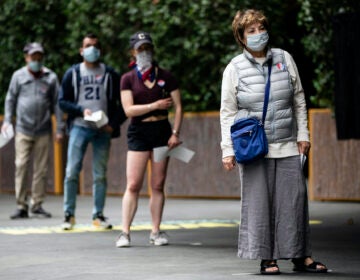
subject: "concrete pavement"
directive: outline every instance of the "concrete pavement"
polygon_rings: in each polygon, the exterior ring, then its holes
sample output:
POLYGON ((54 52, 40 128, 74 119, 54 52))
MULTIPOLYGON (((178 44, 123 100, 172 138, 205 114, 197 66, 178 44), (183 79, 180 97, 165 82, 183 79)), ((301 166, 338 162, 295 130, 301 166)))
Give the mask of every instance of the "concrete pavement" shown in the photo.
POLYGON ((63 218, 62 196, 48 196, 43 208, 53 213, 52 219, 9 220, 9 216, 15 209, 14 195, 0 194, 0 280, 7 280, 54 280, 66 279, 73 280, 98 279, 102 280, 115 279, 133 280, 142 279, 152 280, 163 279, 180 280, 245 279, 309 279, 360 279, 360 203, 342 202, 310 202, 310 212, 314 258, 325 263, 331 269, 330 273, 318 275, 307 273, 293 273, 290 261, 278 261, 282 274, 278 276, 263 276, 259 274, 259 261, 242 260, 236 257, 240 202, 235 200, 175 199, 168 199, 165 207, 163 228, 169 236, 170 246, 154 247, 148 243, 150 220, 147 197, 141 199, 131 235, 133 247, 120 249, 115 247, 115 241, 120 229, 121 215, 121 197, 108 197, 105 215, 109 217, 116 229, 109 231, 95 231, 90 227, 92 200, 91 196, 78 196, 76 212, 77 228, 72 232, 64 232, 59 228, 63 218))

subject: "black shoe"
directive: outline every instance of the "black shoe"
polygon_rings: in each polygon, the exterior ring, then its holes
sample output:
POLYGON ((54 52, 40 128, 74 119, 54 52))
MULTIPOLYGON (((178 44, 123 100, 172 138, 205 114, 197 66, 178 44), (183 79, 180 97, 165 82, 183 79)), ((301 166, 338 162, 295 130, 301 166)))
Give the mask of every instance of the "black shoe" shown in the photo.
POLYGON ((322 273, 326 273, 328 270, 326 266, 320 262, 314 261, 310 264, 309 265, 305 265, 305 258, 294 258, 296 259, 292 259, 292 261, 294 265, 293 271, 300 272, 322 273))
POLYGON ((280 271, 278 266, 276 260, 262 260, 260 266, 261 266, 260 273, 263 275, 276 275, 280 274, 280 271), (266 269, 271 269, 269 268, 277 268, 274 270, 268 270, 266 269))
POLYGON ((29 218, 28 211, 24 209, 17 209, 15 213, 9 217, 11 218, 9 219, 20 219, 29 218))
POLYGON ((34 217, 43 218, 50 218, 52 217, 51 213, 48 212, 43 209, 41 205, 37 207, 32 209, 31 211, 31 215, 34 217))

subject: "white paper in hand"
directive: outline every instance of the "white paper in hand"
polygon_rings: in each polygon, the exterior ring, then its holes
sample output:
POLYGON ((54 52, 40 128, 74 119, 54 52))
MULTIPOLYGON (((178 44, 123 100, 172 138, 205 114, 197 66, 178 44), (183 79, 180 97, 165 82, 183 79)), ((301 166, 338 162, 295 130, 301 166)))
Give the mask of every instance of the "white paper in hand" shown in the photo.
POLYGON ((169 153, 170 156, 178 159, 186 163, 187 163, 191 160, 195 153, 195 152, 187 148, 181 146, 177 146, 177 147, 170 150, 169 153))
POLYGON ((14 130, 12 124, 9 124, 5 131, 0 134, 0 148, 1 148, 7 144, 14 136, 14 130))
POLYGON ((94 112, 90 115, 85 116, 84 119, 86 121, 88 121, 92 123, 98 128, 102 127, 108 123, 108 118, 105 113, 101 110, 99 111, 94 112))
POLYGON ((155 162, 159 162, 163 160, 168 156, 176 158, 186 163, 187 163, 191 160, 195 153, 195 152, 187 148, 180 146, 178 146, 172 149, 169 149, 168 146, 161 146, 163 147, 158 147, 153 149, 154 155, 154 160, 155 162))
POLYGON ((153 151, 154 161, 156 162, 160 162, 164 160, 168 155, 168 146, 162 146, 160 147, 154 148, 153 151))

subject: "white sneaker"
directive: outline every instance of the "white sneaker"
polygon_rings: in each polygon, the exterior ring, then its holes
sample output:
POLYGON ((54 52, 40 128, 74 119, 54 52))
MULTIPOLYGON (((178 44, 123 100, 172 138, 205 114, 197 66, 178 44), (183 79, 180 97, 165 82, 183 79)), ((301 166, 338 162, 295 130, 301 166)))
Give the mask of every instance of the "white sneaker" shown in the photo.
POLYGON ((150 236, 150 243, 155 245, 157 246, 161 246, 168 245, 169 243, 167 236, 165 232, 160 231, 156 233, 151 233, 150 236))
POLYGON ((62 229, 65 230, 72 230, 75 224, 75 217, 72 215, 66 212, 65 215, 64 221, 61 226, 62 229))
POLYGON ((98 229, 112 229, 112 225, 106 220, 109 220, 105 217, 101 213, 94 216, 92 223, 93 227, 97 228, 98 229))
POLYGON ((116 242, 116 247, 120 248, 123 247, 129 247, 130 245, 130 235, 124 232, 121 232, 121 233, 118 238, 116 242))

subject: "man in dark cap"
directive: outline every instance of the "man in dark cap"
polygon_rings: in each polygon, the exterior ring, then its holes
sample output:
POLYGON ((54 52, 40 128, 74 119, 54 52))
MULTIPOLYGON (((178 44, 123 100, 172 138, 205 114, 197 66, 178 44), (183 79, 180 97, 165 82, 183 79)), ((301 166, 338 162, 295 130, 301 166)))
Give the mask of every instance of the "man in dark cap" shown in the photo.
POLYGON ((42 204, 44 200, 47 181, 49 154, 49 150, 52 130, 51 125, 51 115, 55 112, 57 119, 57 126, 56 141, 60 141, 63 136, 62 131, 64 127, 62 120, 62 114, 57 105, 58 79, 55 73, 43 65, 44 49, 40 43, 34 42, 26 45, 23 50, 26 65, 14 72, 12 76, 9 88, 6 96, 4 121, 1 128, 2 133, 5 133, 11 129, 13 118, 16 115, 15 132, 15 188, 17 208, 14 214, 9 217, 12 219, 29 218, 29 213, 33 216, 50 218, 51 214, 43 209, 42 204), (31 154, 33 154, 33 175, 31 191, 30 210, 27 195, 27 177, 31 154))

